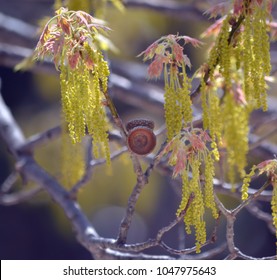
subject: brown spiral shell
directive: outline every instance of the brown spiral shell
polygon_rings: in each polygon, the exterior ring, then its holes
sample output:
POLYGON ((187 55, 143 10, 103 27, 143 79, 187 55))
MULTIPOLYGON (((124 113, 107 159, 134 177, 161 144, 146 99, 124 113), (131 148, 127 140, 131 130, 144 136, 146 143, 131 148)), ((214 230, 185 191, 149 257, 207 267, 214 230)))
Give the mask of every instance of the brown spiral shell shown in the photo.
POLYGON ((127 143, 130 150, 134 153, 138 155, 144 155, 148 154, 153 151, 156 145, 156 137, 153 131, 154 127, 154 122, 149 120, 140 119, 136 119, 127 123, 126 128, 128 132, 127 143))

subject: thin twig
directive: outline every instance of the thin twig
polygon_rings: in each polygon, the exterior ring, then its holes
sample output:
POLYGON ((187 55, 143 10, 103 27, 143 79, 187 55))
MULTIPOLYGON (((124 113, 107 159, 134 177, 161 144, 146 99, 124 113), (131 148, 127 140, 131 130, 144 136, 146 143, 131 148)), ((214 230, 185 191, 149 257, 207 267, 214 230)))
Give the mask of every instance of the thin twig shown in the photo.
POLYGON ((215 248, 213 248, 202 253, 200 253, 196 255, 184 255, 180 258, 182 259, 187 260, 197 260, 214 259, 214 257, 219 255, 220 254, 225 250, 227 246, 226 243, 224 243, 219 246, 215 248))
POLYGON ((167 226, 160 229, 156 237, 156 240, 161 241, 162 238, 165 233, 169 231, 174 227, 181 221, 183 220, 185 215, 186 215, 187 211, 193 200, 195 196, 194 197, 194 193, 191 193, 188 200, 186 205, 184 209, 181 212, 178 217, 167 226))
POLYGON ((12 17, 0 12, 0 29, 2 29, 8 32, 16 34, 17 36, 28 40, 32 42, 34 40, 34 36, 37 32, 38 28, 17 18, 12 17))
POLYGON ((231 211, 234 215, 236 215, 246 206, 251 202, 261 195, 262 192, 270 185, 270 181, 268 181, 270 180, 266 181, 262 187, 257 191, 253 194, 249 196, 249 198, 238 205, 235 209, 231 211))
POLYGON ((133 215, 135 210, 135 206, 142 190, 145 185, 137 183, 133 189, 133 190, 128 200, 128 203, 123 220, 122 220, 120 225, 119 232, 117 240, 117 244, 125 244, 127 239, 127 235, 130 227, 133 215))
POLYGON ((277 133, 277 127, 275 127, 275 128, 256 140, 256 141, 250 144, 249 147, 249 151, 250 151, 256 148, 261 145, 264 141, 277 133))
POLYGON ((6 193, 10 191, 13 186, 16 182, 18 178, 18 172, 14 171, 5 179, 5 180, 0 187, 0 193, 6 193))
MULTIPOLYGON (((125 244, 127 239, 127 235, 130 227, 133 215, 135 210, 135 206, 140 195, 140 194, 144 187, 148 182, 148 178, 150 175, 154 167, 158 162, 158 159, 156 155, 150 163, 144 174, 141 174, 141 169, 135 173, 137 173, 137 183, 133 189, 133 190, 128 200, 128 203, 125 214, 120 225, 119 232, 117 240, 117 244, 125 244)), ((162 146, 161 145, 160 151, 162 150, 162 146)), ((139 169, 140 167, 140 163, 138 167, 139 169)))
POLYGON ((246 208, 248 211, 250 213, 255 217, 265 222, 267 225, 269 229, 272 234, 275 234, 276 230, 274 226, 273 225, 272 215, 261 210, 257 205, 257 203, 251 203, 251 205, 247 205, 246 208))
POLYGON ((239 257, 245 260, 275 260, 277 259, 277 255, 267 257, 257 258, 249 256, 245 254, 240 251, 237 252, 237 257, 239 257))
POLYGON ((122 121, 113 102, 108 92, 107 91, 103 91, 104 95, 106 99, 107 105, 108 106, 113 117, 115 123, 122 133, 124 137, 127 137, 127 132, 125 126, 124 126, 122 121))
POLYGON ((42 189, 41 187, 37 187, 29 190, 25 190, 19 191, 15 193, 9 194, 0 195, 0 203, 1 205, 10 206, 18 204, 29 200, 35 196, 37 194, 42 191, 42 189))
MULTIPOLYGON (((0 124, 0 135, 5 142, 8 146, 9 150, 13 155, 15 158, 19 158, 18 157, 17 149, 24 145, 25 141, 24 135, 23 134, 20 128, 16 122, 15 122, 11 113, 7 107, 6 107, 3 99, 1 93, 0 96, 0 119, 2 120, 0 124)), ((0 82, 0 90, 1 88, 1 80, 0 82)))
MULTIPOLYGON (((117 242, 119 241, 113 242, 108 245, 110 248, 117 249, 124 251, 132 251, 139 252, 146 249, 157 246, 162 246, 163 248, 164 244, 161 240, 165 233, 169 231, 174 227, 181 221, 182 221, 186 213, 188 208, 191 204, 193 199, 194 199, 194 194, 191 194, 188 200, 185 208, 181 211, 180 215, 173 220, 168 226, 166 226, 159 230, 155 238, 147 240, 147 241, 141 243, 135 244, 131 244, 131 245, 123 243, 117 242)), ((105 244, 103 241, 102 246, 105 244)), ((191 249, 195 251, 195 248, 191 249)))
POLYGON ((91 177, 93 169, 90 163, 91 163, 92 159, 92 138, 90 137, 89 136, 85 144, 85 157, 86 155, 85 162, 85 167, 84 174, 80 180, 71 188, 70 193, 71 197, 74 199, 78 198, 77 197, 77 194, 81 187, 89 181, 91 177))
POLYGON ((28 139, 25 142, 19 149, 23 152, 32 152, 38 147, 45 144, 50 143, 48 142, 58 138, 61 134, 61 128, 60 126, 56 126, 46 131, 32 136, 28 139))
POLYGON ((232 213, 232 211, 227 210, 223 204, 218 198, 216 194, 215 197, 215 201, 222 214, 224 215, 227 221, 226 228, 226 236, 227 246, 230 253, 228 257, 233 258, 237 257, 236 256, 236 252, 239 250, 235 247, 234 238, 234 225, 236 217, 234 213, 232 213))

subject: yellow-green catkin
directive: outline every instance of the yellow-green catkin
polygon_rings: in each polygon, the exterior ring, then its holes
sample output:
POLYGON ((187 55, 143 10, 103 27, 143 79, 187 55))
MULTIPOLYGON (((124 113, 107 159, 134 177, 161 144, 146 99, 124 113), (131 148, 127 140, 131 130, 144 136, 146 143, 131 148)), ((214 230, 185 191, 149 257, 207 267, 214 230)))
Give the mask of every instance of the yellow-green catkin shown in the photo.
POLYGON ((247 102, 255 109, 262 108, 264 111, 267 110, 267 93, 266 95, 267 86, 264 77, 269 75, 271 70, 269 46, 269 38, 267 33, 266 14, 265 9, 256 7, 253 12, 245 15, 244 28, 244 32, 242 32, 243 44, 243 58, 242 56, 244 71, 244 90, 247 102))
POLYGON ((191 122, 193 117, 192 106, 192 102, 190 97, 191 83, 191 79, 187 77, 185 67, 183 63, 182 68, 182 77, 183 75, 182 84, 182 88, 181 86, 179 101, 181 105, 181 111, 184 124, 185 128, 187 124, 191 122))
POLYGON ((181 130, 182 126, 182 122, 180 108, 176 100, 177 95, 174 89, 174 88, 171 87, 167 85, 165 87, 164 99, 165 99, 164 107, 165 113, 165 118, 167 130, 167 137, 169 141, 171 139, 181 130))
MULTIPOLYGON (((217 212, 216 207, 213 201, 213 184, 211 184, 211 177, 207 174, 207 185, 205 185, 205 199, 204 197, 202 188, 200 182, 200 167, 201 163, 197 156, 190 162, 192 178, 190 180, 188 177, 188 170, 185 170, 182 174, 182 199, 176 214, 179 215, 185 208, 188 202, 189 197, 193 192, 194 197, 190 205, 187 210, 184 220, 187 234, 191 234, 191 228, 194 228, 195 232, 196 246, 196 252, 199 253, 202 245, 206 242, 206 224, 204 219, 205 205, 212 209, 214 217, 217 217, 217 212)), ((207 172, 213 170, 213 167, 208 164, 213 164, 211 160, 207 165, 207 172)))
POLYGON ((80 107, 82 102, 76 98, 76 94, 74 90, 76 88, 73 76, 75 71, 68 71, 70 70, 61 63, 60 71, 61 69, 60 78, 61 89, 62 109, 63 113, 62 120, 62 135, 61 139, 62 143, 61 156, 62 157, 61 178, 63 185, 69 188, 73 186, 83 176, 85 167, 83 149, 82 145, 80 143, 76 145, 76 141, 80 142, 81 140, 80 136, 85 134, 85 130, 84 123, 84 119, 82 119, 83 114, 79 115, 75 115, 80 111, 80 107))
POLYGON ((205 173, 204 193, 204 199, 206 207, 211 209, 213 216, 216 220, 218 217, 218 210, 217 210, 214 198, 214 188, 213 179, 215 175, 214 165, 214 161, 210 153, 209 152, 205 158, 205 168, 204 175, 205 173))
POLYGON ((252 85, 251 66, 251 62, 253 59, 252 49, 251 47, 252 43, 251 32, 251 26, 250 17, 246 17, 244 23, 244 32, 242 33, 243 39, 243 53, 242 60, 243 58, 244 76, 244 90, 245 96, 247 100, 251 100, 252 90, 252 85))
MULTIPOLYGON (((272 195, 271 202, 272 218, 272 222, 276 230, 276 241, 277 239, 277 173, 276 175, 277 169, 277 163, 276 159, 273 160, 267 160, 263 162, 262 162, 256 166, 256 165, 253 166, 250 171, 245 177, 243 181, 242 190, 241 188, 242 196, 242 200, 246 200, 248 197, 248 190, 251 179, 255 174, 256 170, 257 172, 257 176, 259 176, 263 174, 267 174, 268 180, 264 186, 265 188, 269 181, 272 185, 272 195)), ((277 241, 276 243, 276 249, 277 247, 277 241)))
POLYGON ((60 66, 61 73, 60 71, 61 96, 62 100, 62 109, 64 116, 65 121, 68 125, 68 131, 70 136, 73 143, 77 143, 81 141, 82 138, 85 134, 85 123, 83 110, 84 98, 84 93, 86 85, 87 84, 83 84, 83 76, 87 75, 88 70, 85 68, 70 69, 62 63, 60 66))
POLYGON ((168 163, 174 166, 173 176, 181 175, 182 179, 182 198, 176 214, 178 216, 186 209, 184 217, 185 228, 187 233, 190 234, 194 228, 196 243, 196 250, 199 254, 201 246, 206 242, 206 226, 204 216, 205 208, 209 208, 212 212, 213 218, 218 218, 218 210, 216 206, 213 188, 213 180, 215 173, 214 164, 215 158, 213 152, 208 147, 212 141, 205 130, 195 128, 187 128, 174 138, 168 146, 167 152, 171 152, 168 163), (194 197, 190 202, 189 198, 192 196, 194 197))
POLYGON ((217 160, 219 160, 218 143, 221 143, 222 137, 222 130, 224 121, 221 117, 221 110, 220 99, 218 95, 218 88, 219 84, 214 77, 215 72, 218 70, 224 79, 224 87, 226 91, 230 90, 231 86, 231 49, 229 43, 229 36, 230 26, 229 21, 230 17, 228 14, 223 21, 221 29, 219 34, 213 47, 210 52, 208 61, 208 65, 210 80, 209 85, 207 85, 203 78, 201 81, 201 96, 203 115, 203 123, 204 129, 209 130, 212 140, 212 146, 214 155, 217 160))
MULTIPOLYGON (((192 120, 192 103, 190 97, 191 80, 187 76, 185 71, 185 67, 183 64, 181 75, 181 83, 179 80, 179 76, 177 76, 170 65, 169 77, 169 81, 165 78, 165 92, 164 96, 165 102, 164 106, 167 131, 167 137, 169 142, 176 134, 180 133, 181 129, 187 126, 192 120)), ((168 74, 165 68, 165 76, 166 78, 168 74)))
POLYGON ((88 113, 88 117, 90 121, 88 125, 88 130, 90 134, 92 134, 94 142, 93 149, 95 155, 98 156, 99 154, 99 150, 103 152, 105 156, 108 164, 110 163, 108 135, 107 133, 108 125, 105 117, 105 113, 103 107, 101 104, 102 100, 102 96, 99 83, 96 82, 99 81, 99 74, 96 70, 93 74, 93 78, 92 91, 93 91, 92 106, 93 110, 88 113))
POLYGON ((219 71, 222 75, 224 78, 224 85, 227 91, 231 88, 231 54, 230 49, 231 47, 229 43, 229 36, 230 26, 229 21, 230 17, 229 15, 224 19, 219 36, 220 39, 218 43, 219 52, 218 61, 219 67, 219 71))
MULTIPOLYGON (((201 86, 201 98, 202 106, 203 114, 202 112, 203 118, 203 126, 205 130, 209 130, 209 133, 212 139, 213 145, 213 149, 217 151, 217 147, 216 143, 219 142, 220 144, 222 136, 223 121, 221 117, 220 99, 218 96, 217 92, 217 88, 212 84, 208 86, 208 84, 207 86, 203 80, 202 79, 201 86)), ((218 159, 218 156, 215 157, 218 159)))
POLYGON ((85 170, 84 150, 82 145, 77 145, 73 144, 66 130, 65 122, 62 127, 62 134, 61 141, 62 139, 61 158, 62 158, 61 163, 62 164, 61 169, 61 182, 66 188, 70 188, 80 180, 84 174, 85 170))
POLYGON ((178 209, 176 213, 177 216, 179 216, 181 212, 182 211, 184 210, 188 202, 191 192, 189 184, 190 183, 189 180, 188 175, 189 171, 187 169, 186 171, 182 173, 182 198, 178 209))
POLYGON ((109 72, 107 64, 100 52, 95 52, 93 59, 95 63, 92 73, 85 65, 81 63, 74 69, 67 68, 62 62, 60 68, 61 72, 60 76, 62 101, 62 109, 65 116, 65 120, 68 125, 68 131, 73 143, 80 143, 83 137, 86 133, 86 128, 88 129, 88 133, 93 136, 93 150, 95 156, 99 156, 99 149, 104 156, 105 156, 107 163, 110 163, 110 154, 107 129, 108 131, 108 125, 103 104, 102 105, 103 94, 102 90, 107 90, 108 84, 107 86, 109 72))
POLYGON ((228 171, 229 179, 232 184, 235 182, 235 169, 239 174, 242 179, 245 174, 244 170, 247 164, 246 156, 248 152, 249 113, 248 109, 238 104, 237 104, 231 94, 226 94, 223 102, 222 109, 222 113, 224 121, 223 133, 226 144, 227 153, 228 171))
POLYGON ((243 184, 241 190, 242 196, 242 200, 246 200, 248 197, 248 191, 249 185, 251 181, 251 179, 255 174, 256 166, 254 165, 251 169, 249 173, 245 175, 244 179, 243 180, 243 184))
POLYGON ((229 21, 230 17, 228 14, 223 21, 221 29, 219 34, 216 40, 214 45, 209 54, 208 64, 209 68, 209 73, 212 80, 212 78, 216 67, 219 63, 221 66, 221 72, 226 76, 227 80, 227 85, 229 82, 229 76, 230 52, 229 41, 228 43, 229 36, 229 32, 230 26, 229 21))
POLYGON ((190 227, 193 227, 195 231, 196 247, 196 252, 199 253, 201 246, 205 243, 206 239, 206 225, 204 219, 204 212, 205 212, 203 196, 201 189, 199 168, 201 163, 196 159, 191 163, 192 173, 192 178, 190 182, 190 189, 194 194, 194 198, 184 218, 185 223, 187 232, 190 233, 191 231, 190 227))
MULTIPOLYGON (((273 182, 272 198, 271 203, 272 217, 272 221, 274 226, 276 230, 276 240, 277 238, 277 183, 276 179, 275 182, 273 182)), ((276 249, 277 247, 277 240, 276 242, 276 249)))
POLYGON ((211 82, 211 85, 207 85, 202 78, 201 85, 201 94, 202 110, 203 126, 205 130, 208 130, 212 140, 211 146, 213 155, 216 161, 220 160, 219 159, 219 154, 218 147, 217 143, 221 143, 222 135, 222 129, 223 125, 221 115, 220 100, 217 94, 217 90, 215 86, 213 86, 213 82, 211 82))
POLYGON ((229 180, 234 184, 237 174, 242 178, 244 177, 244 169, 246 165, 246 157, 248 150, 249 115, 253 109, 261 108, 267 110, 267 101, 265 76, 269 75, 270 71, 270 64, 269 41, 266 24, 266 20, 267 14, 266 9, 256 5, 251 6, 251 10, 245 10, 242 30, 230 38, 230 15, 226 16, 222 23, 221 29, 214 46, 210 52, 208 63, 209 75, 210 78, 208 86, 202 79, 201 90, 201 94, 203 113, 203 124, 205 129, 209 130, 211 136, 213 140, 213 144, 217 153, 217 144, 222 140, 223 147, 226 147, 228 156, 228 174, 229 180), (221 87, 224 93, 223 97, 219 98, 218 89, 221 87), (241 86, 243 92, 238 92, 241 86))

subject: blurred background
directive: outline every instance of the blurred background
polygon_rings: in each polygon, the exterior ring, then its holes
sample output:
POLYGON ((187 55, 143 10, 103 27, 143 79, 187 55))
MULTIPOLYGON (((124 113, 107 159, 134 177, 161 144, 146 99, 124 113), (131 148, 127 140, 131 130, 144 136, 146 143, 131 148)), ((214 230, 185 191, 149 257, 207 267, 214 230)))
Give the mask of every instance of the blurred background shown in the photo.
MULTIPOLYGON (((111 5, 107 6, 105 17, 111 30, 110 38, 119 51, 115 53, 108 53, 113 74, 111 80, 113 85, 112 94, 115 103, 124 122, 136 117, 143 117, 153 119, 158 130, 163 123, 162 103, 163 99, 161 81, 147 81, 146 66, 137 55, 157 39, 164 35, 177 33, 197 38, 213 22, 202 13, 217 1, 172 1, 164 0, 146 1, 126 1, 126 11, 122 13, 111 5)), ((59 78, 51 63, 47 66, 38 64, 31 69, 23 72, 14 70, 15 65, 30 55, 38 39, 38 25, 45 17, 54 15, 53 0, 0 0, 0 75, 2 96, 22 129, 26 137, 45 131, 60 124, 60 107, 59 78)), ((29 201, 18 205, 0 206, 0 259, 84 259, 91 258, 90 254, 77 242, 67 219, 60 208, 49 197, 46 193, 41 192, 29 201)), ((103 167, 98 167, 94 170, 91 181, 82 190, 79 197, 80 204, 100 235, 104 237, 116 238, 118 231, 118 227, 124 213, 128 198, 136 181, 128 156, 122 155, 112 163, 112 174, 103 167)), ((159 229, 174 219, 179 202, 178 191, 180 187, 179 182, 172 182, 166 177, 155 171, 138 202, 135 216, 127 242, 140 242, 154 236, 159 229)), ((275 238, 266 223, 258 219, 248 212, 244 210, 238 217, 236 228, 236 245, 246 254, 256 257, 275 255, 275 238)), ((59 177, 61 171, 60 139, 56 139, 36 150, 35 158, 44 168, 54 176, 59 177)), ((271 84, 269 110, 265 115, 258 111, 252 118, 253 125, 262 122, 266 123, 255 132, 262 136, 276 127, 277 105, 276 84, 271 84)), ((0 186, 14 169, 14 160, 0 138, 0 186)), ((185 50, 192 63, 191 76, 207 57, 206 49, 209 45, 209 41, 205 39, 205 45, 199 50, 186 45, 185 50)), ((265 142, 272 148, 256 154, 262 160, 274 157, 272 151, 276 150, 277 136, 274 132, 265 142)), ((179 237, 184 235, 184 229, 181 225, 165 236, 165 242, 177 249, 179 237)), ((221 193, 220 197, 227 207, 235 207, 241 200, 221 193)), ((221 244, 224 239, 225 224, 222 219, 219 228, 217 244, 221 244)), ((207 214, 208 237, 214 227, 214 220, 207 214)), ((275 73, 276 47, 273 43, 272 51, 273 73, 275 73)), ((270 203, 261 201, 261 207, 265 212, 270 213, 270 203)), ((186 247, 194 246, 193 236, 186 236, 186 247)), ((146 253, 161 254, 166 253, 155 248, 146 253)), ((23 188, 19 179, 14 190, 23 188)), ((220 259, 224 256, 223 252, 215 257, 220 259)), ((158 140, 160 144, 164 140, 163 135, 158 140)))

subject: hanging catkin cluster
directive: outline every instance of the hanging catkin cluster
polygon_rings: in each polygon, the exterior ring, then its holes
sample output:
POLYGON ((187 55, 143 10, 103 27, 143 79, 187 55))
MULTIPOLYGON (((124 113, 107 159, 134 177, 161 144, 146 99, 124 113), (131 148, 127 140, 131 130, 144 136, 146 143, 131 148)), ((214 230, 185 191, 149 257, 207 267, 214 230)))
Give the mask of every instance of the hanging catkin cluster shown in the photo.
POLYGON ((206 132, 201 129, 193 128, 195 129, 186 129, 172 139, 159 156, 160 157, 166 154, 169 154, 169 164, 174 166, 173 177, 180 175, 182 178, 182 199, 176 214, 179 215, 185 208, 192 193, 194 198, 191 204, 188 208, 184 220, 187 233, 191 234, 191 228, 195 229, 196 248, 196 252, 200 252, 200 248, 206 241, 206 224, 204 219, 205 207, 210 208, 214 218, 218 218, 218 212, 214 201, 213 184, 213 179, 215 174, 214 167, 214 158, 208 146, 211 142, 211 138, 206 132), (204 170, 203 174, 200 173, 204 170))
MULTIPOLYGON (((273 186, 272 193, 271 205, 272 215, 272 222, 276 230, 276 240, 277 238, 277 159, 272 159, 274 160, 267 160, 258 164, 253 166, 250 171, 245 177, 243 181, 242 192, 242 200, 246 200, 248 197, 248 190, 251 179, 257 172, 257 176, 263 175, 264 174, 266 175, 268 179, 268 183, 269 183, 273 186)), ((277 241, 276 243, 276 249, 277 247, 277 241)))
POLYGON ((107 161, 110 162, 110 156, 107 129, 108 125, 105 116, 105 111, 102 100, 103 98, 103 92, 107 91, 107 87, 109 72, 108 64, 104 59, 99 47, 99 33, 108 29, 102 24, 104 23, 81 11, 71 11, 61 8, 56 12, 56 16, 49 20, 43 31, 36 49, 37 57, 41 59, 45 56, 49 56, 53 58, 56 68, 60 70, 60 78, 62 102, 62 109, 67 127, 72 143, 80 143, 87 131, 93 138, 94 155, 98 156, 100 149, 104 154, 107 161))
POLYGON ((244 72, 244 89, 246 101, 255 109, 262 108, 264 111, 267 110, 267 96, 266 92, 267 88, 265 80, 265 77, 269 75, 271 70, 269 44, 269 38, 267 34, 267 11, 264 7, 256 5, 255 8, 251 12, 245 13, 244 32, 242 32, 242 36, 241 43, 244 72))
MULTIPOLYGON (((213 47, 210 52, 209 57, 208 64, 203 72, 209 74, 209 81, 202 79, 201 88, 201 94, 203 113, 203 120, 204 128, 209 130, 214 144, 213 145, 226 149, 227 153, 228 170, 229 180, 234 184, 237 172, 241 179, 245 174, 245 168, 247 164, 246 157, 248 150, 249 117, 252 111, 261 108, 265 111, 267 107, 266 92, 267 88, 265 78, 270 73, 269 40, 267 32, 266 21, 269 14, 267 1, 234 1, 234 6, 231 12, 220 20, 216 22, 216 27, 208 29, 217 32, 217 38, 213 47)), ((206 35, 212 34, 209 30, 206 35)))
POLYGON ((174 166, 173 177, 180 175, 182 179, 182 198, 177 213, 178 216, 185 208, 192 194, 194 198, 188 208, 184 220, 187 233, 191 233, 193 228, 195 232, 196 246, 196 251, 199 252, 201 247, 206 241, 206 224, 204 218, 205 208, 211 208, 214 217, 217 218, 218 214, 214 200, 213 185, 213 179, 215 174, 214 167, 214 161, 218 159, 218 155, 214 149, 208 149, 209 146, 215 147, 215 145, 210 137, 205 131, 192 127, 192 105, 190 94, 191 82, 186 73, 186 66, 191 67, 189 57, 183 54, 183 48, 180 44, 181 39, 185 43, 192 43, 195 47, 202 43, 195 39, 185 36, 169 35, 159 39, 151 45, 143 52, 144 60, 153 59, 148 69, 148 74, 150 78, 158 78, 163 73, 164 75, 165 91, 164 95, 165 101, 164 107, 167 131, 167 145, 159 155, 159 159, 165 155, 169 155, 169 164, 174 166), (200 181, 200 177, 204 179, 204 183, 200 181))
POLYGON ((161 38, 153 43, 143 52, 139 55, 144 55, 144 60, 153 60, 149 66, 148 71, 149 78, 159 78, 163 72, 164 76, 165 87, 164 85, 165 92, 164 96, 165 102, 164 106, 168 141, 169 141, 183 129, 189 125, 192 120, 192 105, 190 95, 191 82, 186 73, 186 68, 191 66, 189 58, 183 53, 183 48, 180 44, 180 41, 184 41, 184 44, 191 43, 194 47, 199 46, 201 42, 188 36, 168 35, 161 38))

